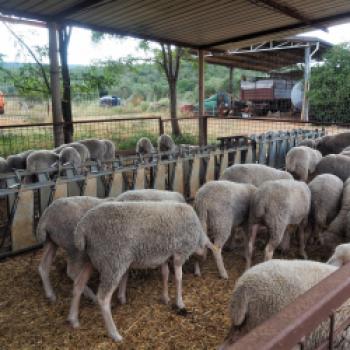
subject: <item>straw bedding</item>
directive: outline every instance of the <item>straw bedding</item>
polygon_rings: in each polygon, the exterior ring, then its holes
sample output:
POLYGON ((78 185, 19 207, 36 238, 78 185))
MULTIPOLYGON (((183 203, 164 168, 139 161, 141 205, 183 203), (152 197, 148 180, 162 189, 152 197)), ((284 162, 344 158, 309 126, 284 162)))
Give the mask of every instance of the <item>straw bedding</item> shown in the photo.
MULTIPOLYGON (((203 266, 202 277, 196 277, 191 273, 192 266, 189 262, 184 268, 183 296, 188 312, 186 316, 177 314, 171 305, 166 306, 160 302, 161 286, 160 270, 132 272, 127 291, 128 300, 126 305, 119 305, 115 297, 112 308, 113 316, 124 339, 123 344, 115 344, 107 337, 102 318, 98 307, 82 297, 80 316, 81 328, 74 331, 66 321, 72 288, 72 283, 66 275, 64 257, 60 252, 51 271, 51 279, 58 298, 56 304, 50 304, 45 297, 37 270, 41 254, 40 250, 5 260, 0 263, 0 349, 157 349, 161 350, 170 349, 215 349, 223 340, 229 327, 228 306, 235 281, 244 270, 243 247, 231 252, 225 252, 224 257, 230 280, 220 279, 214 262, 210 254, 203 266)), ((174 302, 175 287, 171 275, 170 284, 170 296, 174 302)), ((262 261, 262 245, 258 244, 261 248, 256 251, 256 260, 262 261)), ((94 276, 90 283, 95 291, 98 284, 98 276, 94 276)), ((297 247, 294 247, 287 258, 296 258, 297 247)), ((321 258, 313 248, 313 258, 321 258)), ((281 257, 277 252, 276 257, 281 257)))

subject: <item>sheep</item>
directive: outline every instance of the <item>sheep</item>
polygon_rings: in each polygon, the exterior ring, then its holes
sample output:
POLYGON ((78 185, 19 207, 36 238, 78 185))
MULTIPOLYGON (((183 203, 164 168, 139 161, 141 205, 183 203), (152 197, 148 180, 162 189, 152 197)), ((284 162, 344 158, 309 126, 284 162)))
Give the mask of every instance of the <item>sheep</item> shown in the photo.
POLYGON ((94 161, 97 161, 100 165, 104 160, 106 149, 106 145, 104 141, 103 140, 93 139, 87 139, 78 141, 77 142, 81 144, 82 144, 87 147, 90 153, 90 159, 94 161))
POLYGON ((287 152, 286 159, 286 170, 292 174, 295 179, 307 182, 309 177, 315 170, 317 164, 322 158, 321 153, 317 150, 312 149, 308 147, 302 146, 294 147, 287 152))
POLYGON ((63 144, 60 146, 55 148, 53 151, 58 154, 65 148, 67 147, 71 147, 75 149, 79 153, 82 163, 85 163, 89 158, 90 160, 90 153, 88 148, 84 145, 78 142, 74 142, 67 144, 63 144))
MULTIPOLYGON (((61 198, 56 200, 48 207, 44 211, 40 218, 37 229, 36 237, 39 242, 45 242, 44 246, 44 250, 38 270, 41 277, 46 297, 52 302, 56 301, 56 296, 51 285, 49 277, 49 271, 56 254, 56 252, 59 247, 66 251, 67 255, 67 275, 73 280, 80 271, 87 257, 75 248, 73 235, 77 224, 84 214, 90 209, 99 204, 103 203, 103 200, 94 197, 82 196, 75 197, 61 198)), ((87 287, 83 293, 93 300, 95 299, 94 293, 87 287)))
POLYGON ((140 190, 133 190, 127 191, 119 195, 116 199, 118 201, 166 201, 164 200, 172 201, 180 203, 186 203, 186 202, 182 194, 175 192, 163 190, 149 189, 144 189, 140 190))
POLYGON ((8 156, 7 158, 7 162, 10 169, 26 169, 26 163, 28 156, 34 151, 32 150, 28 150, 17 154, 8 156))
POLYGON ((28 171, 33 172, 37 172, 47 170, 47 169, 56 167, 58 164, 59 159, 59 155, 58 155, 52 151, 44 150, 37 150, 39 151, 34 151, 29 154, 26 162, 27 166, 26 167, 28 171))
POLYGON ((229 167, 225 170, 219 180, 225 180, 237 182, 242 183, 248 183, 258 187, 266 181, 272 180, 287 179, 294 180, 291 174, 285 171, 278 170, 274 168, 265 165, 259 164, 236 164, 229 167))
POLYGON ((350 178, 344 184, 343 190, 340 210, 335 218, 331 222, 328 227, 325 231, 321 232, 320 237, 321 244, 332 247, 339 243, 345 238, 350 239, 350 229, 349 222, 350 218, 349 214, 350 208, 350 178))
POLYGON ((74 148, 69 146, 64 148, 63 148, 61 152, 59 154, 59 164, 62 165, 66 165, 68 164, 72 166, 76 169, 80 168, 82 164, 82 161, 79 152, 74 148))
MULTIPOLYGON (((41 242, 45 242, 44 252, 39 267, 39 271, 47 298, 53 302, 57 300, 49 279, 49 272, 56 253, 57 249, 61 248, 67 252, 67 274, 72 280, 78 274, 85 259, 85 255, 78 252, 74 245, 74 231, 78 222, 88 210, 106 201, 131 201, 140 200, 144 201, 148 200, 157 201, 171 200, 181 203, 186 203, 181 193, 148 189, 146 190, 139 190, 127 191, 115 198, 98 199, 94 197, 81 196, 57 199, 45 210, 40 219, 37 230, 37 239, 41 242)), ((119 291, 118 298, 121 304, 126 303, 126 290, 127 276, 126 276, 119 291)), ((87 288, 85 293, 90 299, 95 300, 93 293, 87 288)))
MULTIPOLYGON (((159 152, 163 152, 174 153, 174 154, 178 151, 178 147, 173 140, 172 137, 166 134, 161 134, 163 135, 160 135, 157 141, 158 150, 159 152)), ((168 156, 164 156, 163 158, 170 157, 168 156)))
POLYGON ((113 141, 104 139, 100 141, 103 141, 105 144, 105 150, 103 158, 104 163, 105 162, 109 162, 115 159, 116 154, 116 147, 113 141))
POLYGON ((0 173, 7 173, 12 171, 11 169, 8 165, 8 164, 7 160, 2 157, 0 157, 0 173))
POLYGON ((329 154, 337 154, 341 152, 345 147, 350 146, 350 132, 346 132, 348 133, 341 133, 336 135, 330 136, 325 136, 321 138, 318 142, 315 148, 321 152, 323 156, 325 156, 329 154))
MULTIPOLYGON (((284 260, 274 259, 257 265, 248 270, 240 277, 236 283, 231 300, 230 309, 230 313, 232 324, 224 343, 221 345, 220 350, 225 350, 240 337, 244 335, 276 314, 286 306, 294 302, 297 297, 305 292, 332 273, 337 270, 337 266, 345 265, 350 259, 350 245, 343 245, 337 247, 334 254, 329 260, 327 264, 314 261, 292 260, 284 260)), ((324 323, 311 334, 306 340, 305 349, 314 349, 326 338, 329 327, 324 323)), ((339 309, 337 313, 337 323, 343 318, 345 319, 349 305, 349 301, 339 309)))
POLYGON ((343 190, 343 183, 337 176, 330 174, 317 175, 308 185, 311 193, 311 205, 309 217, 309 225, 313 232, 314 236, 319 237, 321 231, 325 230, 329 224, 336 216, 339 212, 343 190))
POLYGON ((250 228, 249 232, 250 234, 248 248, 246 253, 247 269, 251 264, 251 259, 253 251, 255 239, 260 225, 266 226, 270 235, 269 241, 265 249, 265 260, 270 260, 273 256, 274 251, 282 241, 282 250, 288 249, 289 237, 289 233, 285 231, 289 225, 299 225, 298 229, 300 241, 300 254, 306 259, 304 236, 304 230, 307 225, 311 202, 311 193, 308 187, 304 182, 285 180, 266 181, 259 187, 252 198, 250 210, 249 224, 250 228))
MULTIPOLYGON (((211 181, 202 186, 196 194, 194 202, 194 206, 204 230, 207 234, 213 244, 212 251, 221 277, 227 279, 228 275, 223 263, 222 252, 222 248, 231 236, 231 230, 235 227, 242 226, 247 229, 249 213, 249 207, 250 201, 256 190, 255 185, 235 183, 223 180, 221 181, 211 181)), ((196 274, 200 273, 198 262, 196 264, 196 274)))
POLYGON ((302 140, 302 141, 298 143, 298 147, 301 146, 310 147, 308 148, 315 149, 316 147, 316 143, 315 139, 306 139, 302 140))
POLYGON ((315 176, 321 174, 327 173, 332 174, 338 176, 341 180, 345 181, 350 175, 350 157, 340 154, 331 154, 322 158, 316 167, 314 174, 315 176))
MULTIPOLYGON (((205 247, 209 241, 202 228, 198 218, 192 207, 186 204, 167 201, 163 202, 151 202, 141 202, 111 202, 102 204, 90 210, 81 220, 78 224, 74 236, 77 249, 88 254, 91 263, 86 263, 82 271, 74 282, 73 297, 68 319, 74 328, 79 327, 78 314, 80 297, 83 289, 90 276, 93 267, 100 273, 100 282, 97 297, 109 336, 116 341, 123 340, 112 319, 110 303, 114 291, 129 268, 153 268, 161 265, 168 275, 167 260, 173 256, 177 294, 176 304, 181 310, 185 308, 182 298, 182 264, 194 253, 203 254, 205 247)), ((166 302, 169 296, 165 295, 166 302)))
POLYGON ((350 146, 349 146, 345 148, 344 148, 340 154, 343 155, 350 156, 350 146))

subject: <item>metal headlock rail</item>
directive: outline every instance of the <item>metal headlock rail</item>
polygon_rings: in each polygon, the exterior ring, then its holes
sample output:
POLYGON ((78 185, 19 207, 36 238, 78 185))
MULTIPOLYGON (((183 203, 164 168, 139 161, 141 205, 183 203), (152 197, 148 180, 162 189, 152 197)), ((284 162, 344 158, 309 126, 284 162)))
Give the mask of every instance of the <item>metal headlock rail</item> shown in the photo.
POLYGON ((0 206, 1 210, 0 243, 0 258, 38 246, 35 233, 38 220, 45 209, 53 200, 62 197, 81 195, 87 195, 101 198, 110 197, 115 197, 127 190, 136 189, 152 188, 181 192, 187 200, 191 201, 202 184, 208 181, 218 179, 224 170, 232 164, 247 163, 259 163, 282 168, 284 164, 285 155, 289 149, 305 138, 316 138, 324 134, 323 130, 300 130, 277 132, 255 135, 249 137, 229 137, 220 139, 221 144, 202 147, 185 145, 180 146, 178 153, 155 153, 144 157, 136 156, 120 156, 113 161, 100 167, 94 162, 86 163, 78 172, 70 167, 64 167, 57 169, 48 169, 39 173, 30 173, 26 171, 18 171, 0 176, 0 206))

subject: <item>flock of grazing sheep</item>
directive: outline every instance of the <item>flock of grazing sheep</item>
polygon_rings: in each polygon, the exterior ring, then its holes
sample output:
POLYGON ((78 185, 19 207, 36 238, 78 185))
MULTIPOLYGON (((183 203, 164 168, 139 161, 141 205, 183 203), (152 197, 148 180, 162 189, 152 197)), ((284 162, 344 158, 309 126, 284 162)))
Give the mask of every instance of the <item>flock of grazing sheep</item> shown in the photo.
MULTIPOLYGON (((66 251, 68 276, 74 281, 73 294, 68 319, 74 328, 79 327, 79 304, 82 293, 99 305, 109 336, 116 341, 122 340, 111 315, 111 298, 117 287, 119 303, 126 303, 126 289, 129 269, 160 268, 163 282, 162 300, 167 304, 169 300, 168 289, 169 265, 171 261, 174 268, 176 292, 176 304, 179 309, 186 308, 182 299, 182 266, 190 256, 194 255, 194 273, 200 276, 200 265, 205 259, 208 249, 212 252, 221 278, 228 278, 221 252, 233 234, 242 232, 245 240, 246 271, 235 284, 231 304, 232 327, 221 349, 225 349, 241 335, 246 333, 269 318, 321 280, 350 260, 350 244, 339 244, 349 241, 350 223, 350 170, 350 132, 313 140, 306 140, 289 151, 286 157, 286 171, 278 170, 261 164, 235 164, 226 169, 219 180, 205 183, 196 194, 193 207, 187 204, 180 193, 152 189, 127 191, 116 198, 100 199, 84 196, 57 199, 45 210, 39 221, 37 232, 38 241, 45 242, 39 271, 47 298, 55 302, 56 297, 49 278, 49 272, 58 247, 66 251), (300 255, 306 259, 305 245, 312 241, 329 247, 329 251, 334 253, 326 263, 307 260, 272 260, 275 249, 279 247, 284 251, 288 251, 290 238, 296 227, 298 232, 300 245, 300 255), (267 230, 270 236, 265 249, 265 262, 251 267, 252 258, 256 237, 267 230), (93 269, 99 273, 100 282, 96 295, 87 285, 93 269)), ((52 155, 60 152, 55 161, 60 161, 64 150, 76 149, 80 155, 89 150, 91 159, 105 161, 114 149, 110 142, 101 140, 101 148, 92 146, 90 141, 83 141, 55 150, 52 155)), ((312 349, 326 337, 326 326, 322 325, 306 339, 305 349, 312 349)), ((144 154, 153 153, 153 147, 147 139, 141 139, 137 146, 137 151, 144 154)), ((343 305, 337 313, 337 321, 346 317, 343 305)), ((175 149, 170 137, 166 136, 166 143, 175 149)), ((27 168, 33 155, 34 151, 27 159, 27 168)))

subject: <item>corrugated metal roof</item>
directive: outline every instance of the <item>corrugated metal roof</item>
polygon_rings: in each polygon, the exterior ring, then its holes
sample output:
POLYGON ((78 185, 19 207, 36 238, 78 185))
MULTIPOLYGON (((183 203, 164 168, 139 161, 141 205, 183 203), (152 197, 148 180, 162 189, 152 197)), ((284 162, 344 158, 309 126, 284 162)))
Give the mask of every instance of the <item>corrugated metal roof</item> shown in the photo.
POLYGON ((254 42, 284 37, 317 27, 323 24, 327 25, 341 23, 350 19, 350 0, 344 0, 275 0, 128 0, 64 0, 60 1, 48 0, 0 0, 0 13, 48 21, 53 20, 61 20, 73 24, 98 30, 183 45, 195 48, 216 48, 224 50, 245 46, 254 42), (292 11, 281 11, 281 6, 292 11))

